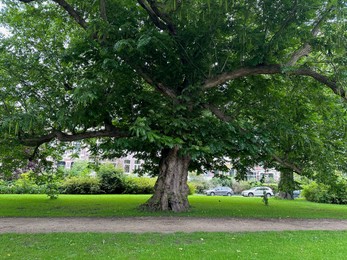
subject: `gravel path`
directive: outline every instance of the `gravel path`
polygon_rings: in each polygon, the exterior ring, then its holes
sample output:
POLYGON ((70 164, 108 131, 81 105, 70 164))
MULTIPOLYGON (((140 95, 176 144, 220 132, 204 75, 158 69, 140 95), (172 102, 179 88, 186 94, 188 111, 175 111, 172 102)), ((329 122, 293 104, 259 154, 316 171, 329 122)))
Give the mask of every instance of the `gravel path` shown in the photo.
POLYGON ((249 219, 227 218, 196 218, 184 217, 180 218, 172 217, 134 217, 132 218, 0 218, 0 233, 40 233, 63 232, 129 232, 133 233, 156 232, 164 233, 181 232, 245 232, 268 231, 303 230, 347 230, 347 220, 343 220, 325 219, 321 220, 305 219, 249 219))

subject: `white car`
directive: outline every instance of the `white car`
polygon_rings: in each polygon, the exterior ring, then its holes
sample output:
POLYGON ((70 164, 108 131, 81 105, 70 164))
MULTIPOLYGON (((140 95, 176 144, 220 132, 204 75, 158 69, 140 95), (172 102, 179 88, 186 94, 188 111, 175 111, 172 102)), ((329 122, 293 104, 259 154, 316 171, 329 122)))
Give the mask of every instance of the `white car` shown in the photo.
POLYGON ((244 196, 251 197, 255 196, 260 197, 264 196, 264 191, 265 193, 265 195, 268 197, 274 196, 273 190, 271 188, 267 187, 254 187, 250 189, 242 191, 241 195, 244 196))

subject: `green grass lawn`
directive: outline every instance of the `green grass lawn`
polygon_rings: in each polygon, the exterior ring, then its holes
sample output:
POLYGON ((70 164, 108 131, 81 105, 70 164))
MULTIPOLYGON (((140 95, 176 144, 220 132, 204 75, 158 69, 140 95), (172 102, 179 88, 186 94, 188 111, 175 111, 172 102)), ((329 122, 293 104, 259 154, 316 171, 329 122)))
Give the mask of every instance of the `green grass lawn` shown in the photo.
MULTIPOLYGON (((286 231, 284 232, 227 233, 179 233, 167 234, 149 233, 143 234, 113 233, 62 233, 40 234, 0 234, 0 259, 128 259, 282 259, 342 259, 346 258, 347 231, 286 231)), ((44 195, 0 195, 0 217, 76 217, 80 216, 99 217, 154 216, 168 216, 223 217, 264 218, 328 218, 347 219, 347 206, 311 203, 303 200, 285 201, 271 198, 267 207, 263 204, 261 198, 223 197, 189 196, 192 207, 190 212, 181 214, 140 212, 136 208, 148 199, 149 195, 60 195, 58 200, 50 200, 44 195)))
POLYGON ((289 259, 346 259, 347 232, 310 231, 300 232, 293 232, 229 233, 199 233, 187 234, 183 233, 165 234, 152 233, 148 234, 133 234, 121 233, 117 234, 91 233, 68 234, 64 233, 40 234, 10 234, 0 235, 0 259, 105 259, 215 259, 289 259))
POLYGON ((44 195, 0 195, 0 217, 77 217, 81 216, 86 217, 117 217, 140 216, 170 216, 215 217, 233 217, 256 218, 326 218, 347 219, 347 205, 335 205, 314 203, 303 200, 286 201, 273 198, 269 199, 269 206, 264 205, 261 198, 225 197, 190 196, 189 199, 192 207, 190 212, 177 214, 167 213, 151 213, 138 211, 137 207, 148 199, 150 195, 60 195, 57 200, 50 200, 44 195))

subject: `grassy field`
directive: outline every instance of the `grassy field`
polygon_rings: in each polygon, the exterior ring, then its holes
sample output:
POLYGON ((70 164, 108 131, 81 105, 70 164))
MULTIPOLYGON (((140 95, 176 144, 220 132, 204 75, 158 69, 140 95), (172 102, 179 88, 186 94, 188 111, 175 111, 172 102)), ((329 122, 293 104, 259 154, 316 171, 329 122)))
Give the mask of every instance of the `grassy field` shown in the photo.
POLYGON ((0 259, 123 259, 251 259, 339 259, 346 259, 347 232, 336 232, 306 231, 304 232, 273 232, 251 233, 200 233, 186 234, 182 233, 168 234, 153 233, 149 234, 128 234, 124 233, 116 234, 85 233, 75 234, 58 233, 54 234, 32 234, 28 235, 12 234, 0 235, 0 259))
MULTIPOLYGON (((149 233, 143 234, 113 233, 62 233, 40 234, 0 234, 0 259, 147 259, 296 259, 344 259, 346 255, 347 231, 289 231, 287 232, 229 233, 181 233, 167 234, 149 233)), ((76 217, 80 216, 99 217, 156 216, 164 216, 173 215, 168 213, 149 213, 137 211, 137 207, 148 199, 149 195, 62 195, 56 200, 50 200, 44 195, 0 195, 0 222, 2 217, 76 217)), ((328 218, 347 219, 347 206, 311 203, 303 200, 285 201, 271 198, 267 207, 263 204, 261 198, 223 197, 189 196, 192 207, 190 212, 178 214, 174 216, 264 218, 328 218)))
MULTIPOLYGON (((77 217, 81 216, 86 217, 117 217, 140 216, 169 216, 173 213, 151 213, 138 211, 137 207, 148 199, 149 195, 60 195, 57 200, 50 200, 44 195, 0 195, 0 217, 77 217)), ((192 208, 188 213, 173 214, 177 216, 208 217, 228 217, 259 218, 326 218, 347 219, 347 205, 334 205, 313 203, 302 200, 286 201, 273 198, 269 199, 269 206, 265 206, 260 198, 225 197, 190 196, 189 198, 192 208)))

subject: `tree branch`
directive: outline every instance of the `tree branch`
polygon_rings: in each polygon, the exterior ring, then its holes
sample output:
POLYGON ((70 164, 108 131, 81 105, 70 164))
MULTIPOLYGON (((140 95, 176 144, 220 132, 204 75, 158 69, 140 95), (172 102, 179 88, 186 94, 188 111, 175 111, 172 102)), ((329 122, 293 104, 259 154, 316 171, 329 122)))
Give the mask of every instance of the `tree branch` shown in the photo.
POLYGON ((107 21, 107 17, 106 6, 106 0, 100 0, 99 4, 100 6, 100 14, 101 18, 105 21, 107 21))
POLYGON ((241 68, 230 72, 226 72, 217 76, 217 77, 206 80, 203 86, 202 87, 204 90, 216 87, 231 80, 252 75, 271 74, 277 74, 281 73, 281 66, 279 65, 266 65, 268 66, 263 66, 249 67, 241 68))
POLYGON ((327 77, 308 68, 300 68, 293 70, 285 72, 283 68, 278 63, 273 65, 266 65, 262 66, 241 68, 234 71, 228 72, 221 74, 214 78, 206 80, 202 87, 203 91, 211 88, 216 87, 227 82, 231 80, 248 76, 259 75, 281 74, 302 76, 306 76, 310 77, 323 84, 332 90, 336 94, 340 96, 347 101, 347 95, 346 91, 338 86, 335 81, 331 80, 327 77))
MULTIPOLYGON (((216 117, 222 121, 226 122, 230 122, 234 119, 232 117, 226 114, 223 111, 216 107, 208 104, 205 104, 204 106, 205 108, 210 110, 216 117)), ((274 161, 275 161, 279 163, 283 166, 287 168, 292 170, 297 173, 300 174, 302 173, 302 169, 295 165, 296 164, 289 163, 283 160, 277 156, 275 155, 270 155, 274 161)), ((241 130, 243 132, 248 132, 245 129, 240 127, 239 130, 241 130)))
POLYGON ((296 164, 289 163, 283 160, 277 156, 276 155, 272 155, 272 158, 279 163, 285 167, 292 170, 297 173, 300 174, 302 173, 302 169, 295 165, 296 164))
POLYGON ((160 20, 150 6, 146 2, 142 0, 138 0, 138 2, 142 8, 146 10, 150 17, 153 23, 160 29, 165 30, 166 28, 166 26, 164 22, 160 20))
MULTIPOLYGON (((63 8, 83 29, 87 29, 88 26, 87 23, 79 13, 69 4, 64 0, 51 0, 53 1, 63 8)), ((27 3, 33 2, 38 0, 19 0, 20 2, 27 3)))
POLYGON ((113 130, 103 130, 86 132, 73 134, 67 134, 60 131, 53 131, 53 132, 46 135, 35 137, 21 138, 21 143, 27 146, 32 146, 36 147, 42 145, 43 143, 47 143, 53 140, 54 139, 56 139, 62 142, 68 142, 81 140, 85 139, 105 137, 113 137, 117 138, 128 137, 130 136, 128 132, 124 132, 116 129, 111 129, 113 130))
MULTIPOLYGON (((286 63, 286 66, 294 66, 300 58, 301 58, 308 55, 311 51, 312 50, 312 46, 308 43, 305 43, 302 47, 293 53, 290 60, 286 63)), ((329 8, 319 16, 317 20, 315 21, 314 26, 311 32, 312 36, 312 37, 316 37, 318 34, 320 30, 320 26, 321 24, 325 19, 327 15, 333 8, 333 6, 332 6, 329 8)))
POLYGON ((231 116, 227 115, 221 110, 217 107, 210 104, 204 104, 204 108, 205 108, 211 111, 216 117, 222 121, 226 122, 230 122, 234 119, 231 116))
POLYGON ((70 5, 64 0, 52 0, 55 2, 68 12, 68 13, 83 29, 87 29, 87 23, 79 13, 70 5))
POLYGON ((159 10, 156 1, 150 0, 138 0, 138 3, 146 10, 150 17, 153 22, 159 29, 166 30, 172 35, 176 35, 176 29, 174 25, 167 14, 159 10))
POLYGON ((177 99, 177 96, 175 92, 169 88, 165 86, 161 83, 158 83, 151 79, 151 77, 149 76, 139 68, 136 69, 136 70, 139 75, 149 84, 152 86, 154 86, 158 91, 166 96, 171 98, 175 100, 177 99))
POLYGON ((158 6, 157 5, 156 1, 151 0, 147 0, 147 1, 150 5, 155 14, 165 23, 167 28, 170 33, 170 34, 175 35, 177 34, 176 29, 174 25, 171 20, 167 14, 159 10, 158 6))
POLYGON ((327 77, 310 69, 306 68, 301 68, 303 69, 298 69, 290 72, 287 74, 291 75, 295 75, 308 76, 313 78, 317 81, 325 85, 331 89, 334 93, 340 96, 344 99, 347 100, 347 95, 346 91, 338 86, 335 82, 331 80, 327 77))

